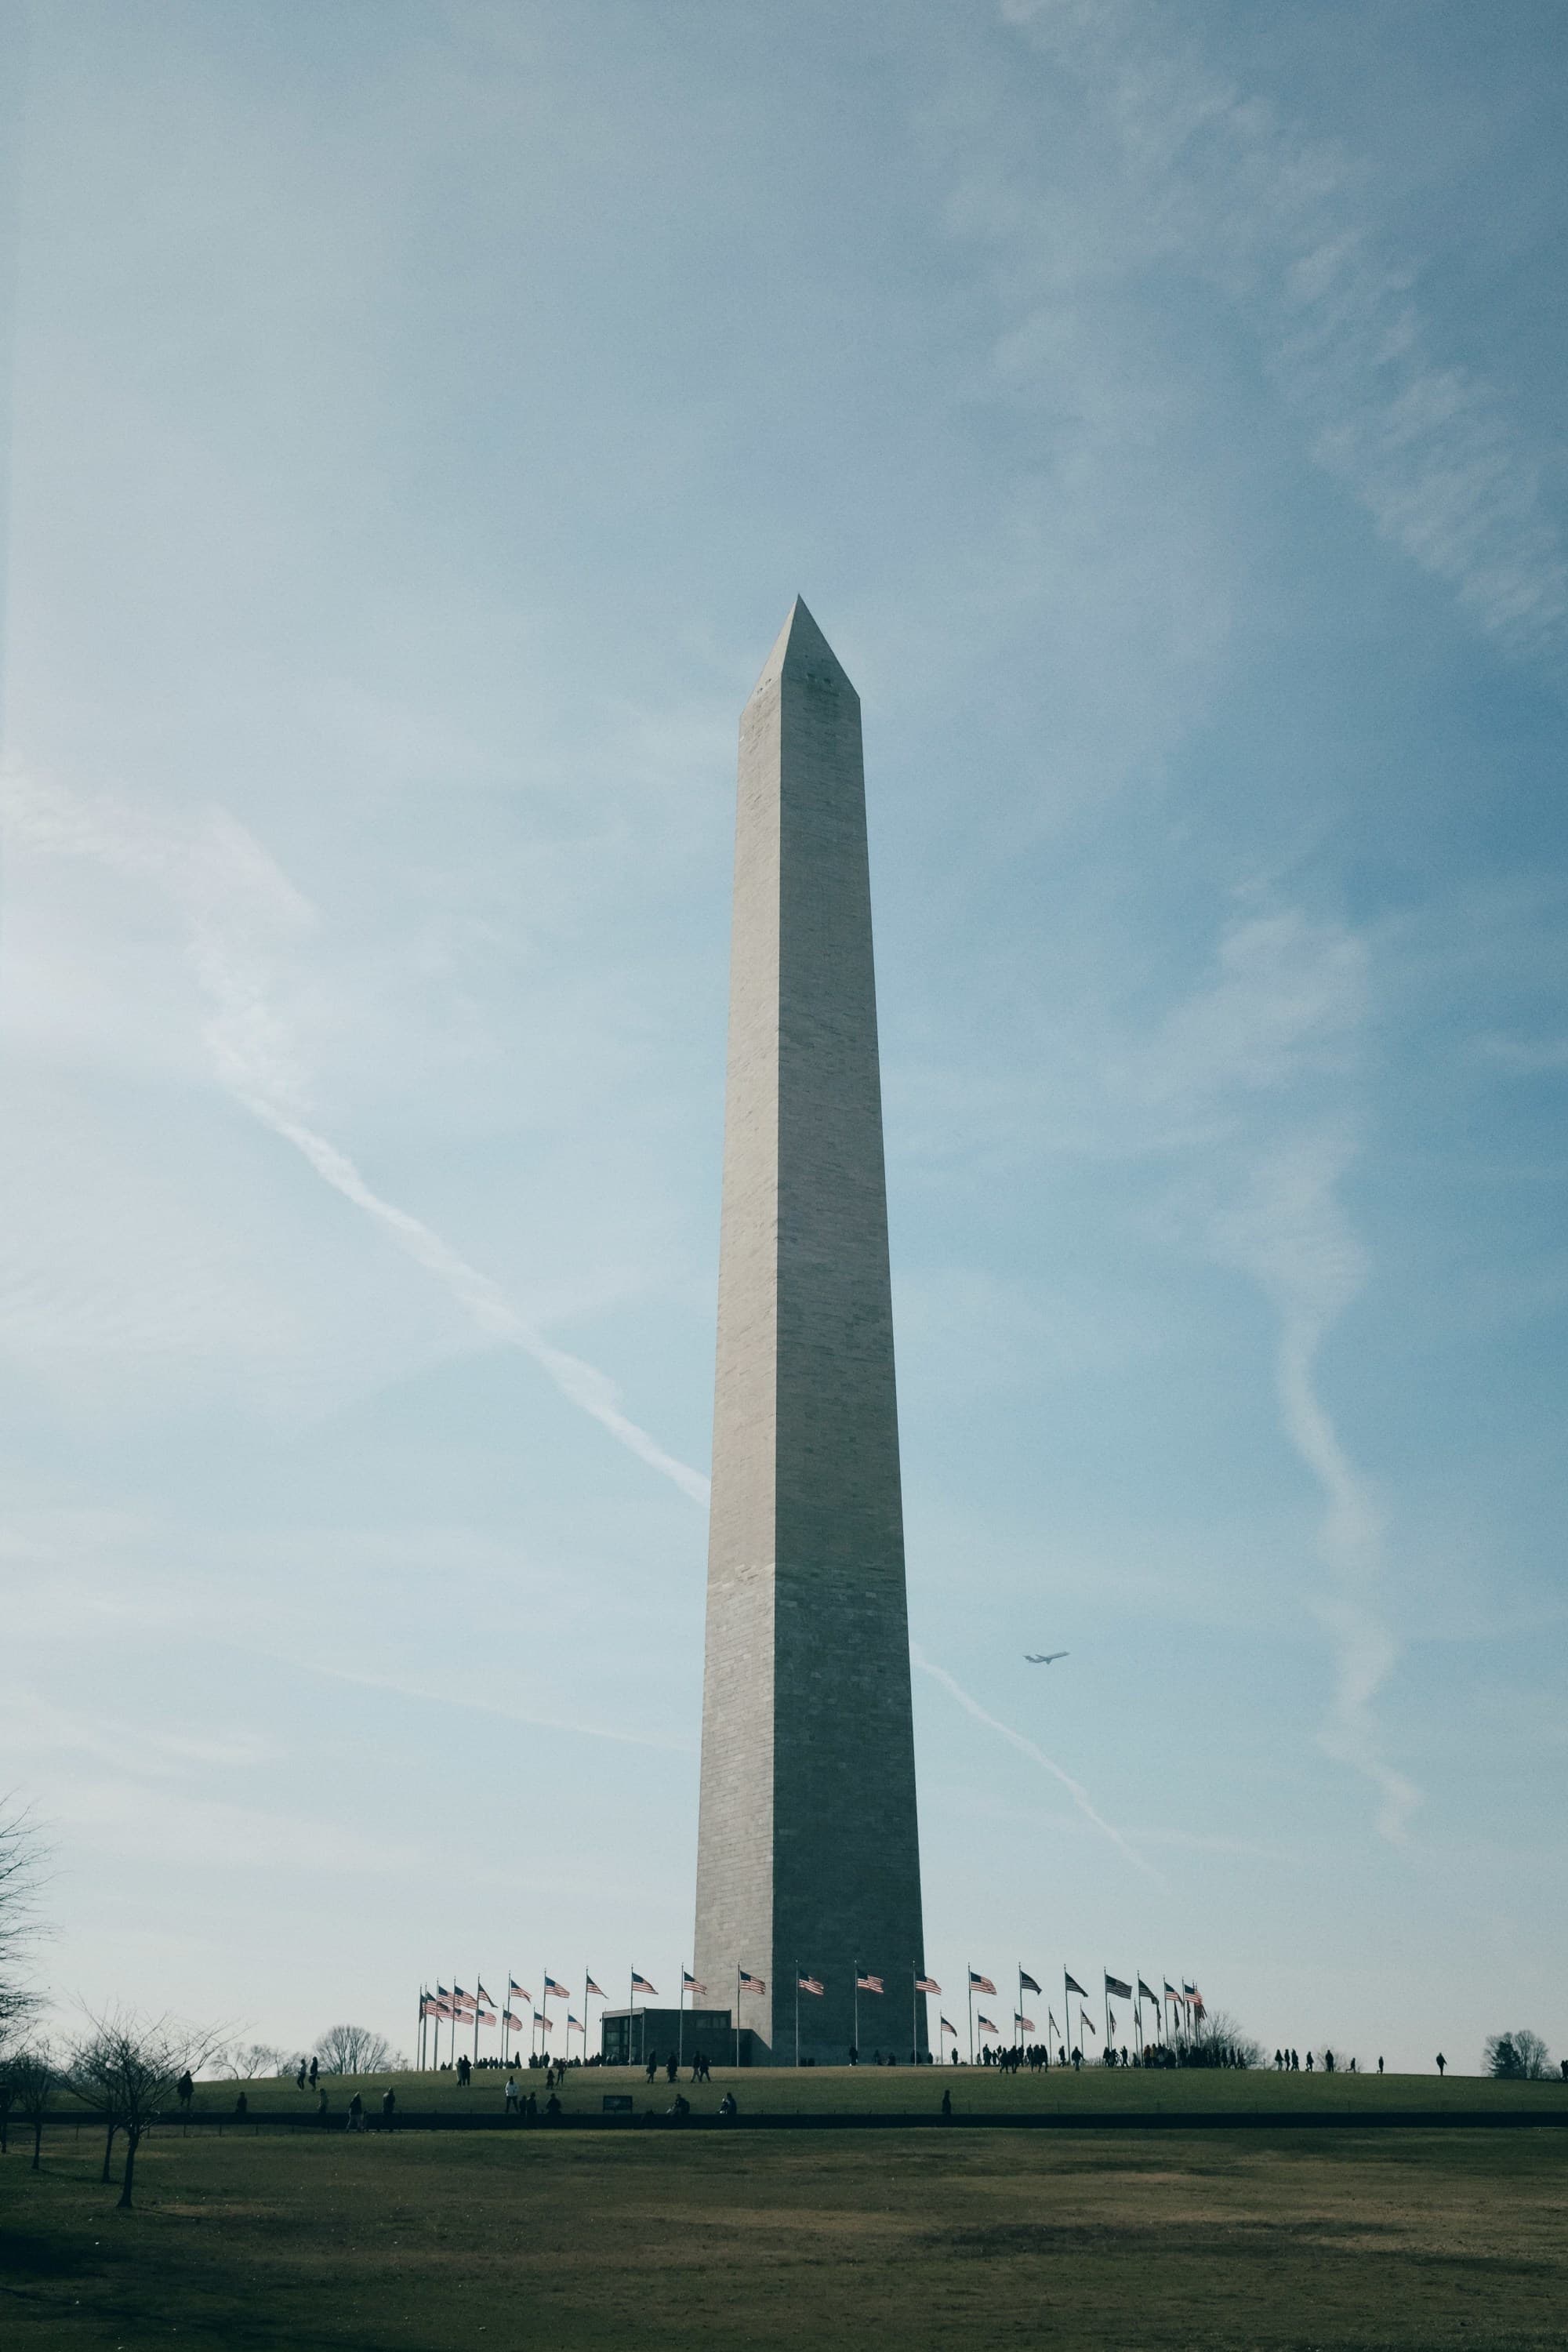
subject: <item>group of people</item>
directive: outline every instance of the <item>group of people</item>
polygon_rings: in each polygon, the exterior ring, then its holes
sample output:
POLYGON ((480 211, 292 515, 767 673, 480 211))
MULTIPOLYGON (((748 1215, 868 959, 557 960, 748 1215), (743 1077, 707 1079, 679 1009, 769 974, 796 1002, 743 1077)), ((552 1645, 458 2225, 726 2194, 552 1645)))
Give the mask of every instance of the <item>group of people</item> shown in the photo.
MULTIPOLYGON (((1303 2072, 1301 2057, 1294 2048, 1276 2049, 1273 2060, 1275 2071, 1303 2072)), ((1310 2050, 1306 2054, 1304 2071, 1309 2074, 1318 2071, 1332 2074, 1339 2063, 1331 2049, 1325 2048, 1320 2061, 1315 2061, 1315 2053, 1310 2050)), ((1341 2070, 1355 2074, 1360 2071, 1357 2058, 1352 2055, 1341 2070)), ((1446 2071, 1447 2060, 1440 2053, 1436 2062, 1440 2075, 1446 2071)), ((1379 2054, 1376 2063, 1376 2074, 1381 2076, 1384 2072, 1384 2058, 1379 2054)))
MULTIPOLYGON (((668 2053, 663 2061, 656 2052, 647 2054, 645 2063, 646 2081, 652 2085, 662 2068, 669 2085, 677 2082, 680 2060, 676 2053, 668 2053)), ((711 2073, 710 2062, 703 2052, 700 2050, 693 2053, 689 2061, 690 2081, 694 2084, 710 2082, 711 2073)))

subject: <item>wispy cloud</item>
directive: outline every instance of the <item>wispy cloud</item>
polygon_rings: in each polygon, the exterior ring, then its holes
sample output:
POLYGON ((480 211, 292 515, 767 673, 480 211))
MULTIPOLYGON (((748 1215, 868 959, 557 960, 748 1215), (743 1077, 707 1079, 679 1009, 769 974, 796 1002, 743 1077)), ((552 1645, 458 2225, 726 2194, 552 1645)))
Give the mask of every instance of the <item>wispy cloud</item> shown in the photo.
POLYGON ((1119 150, 1144 255, 1173 260, 1218 286, 1252 324, 1280 395, 1301 422, 1313 458, 1351 489, 1385 537, 1452 589, 1462 606, 1516 656, 1542 660, 1561 675, 1568 630, 1568 557, 1542 491, 1542 467, 1499 387, 1444 356, 1416 296, 1416 269, 1389 247, 1366 209, 1363 170, 1344 147, 1310 138, 1264 94, 1245 89, 1209 63, 1173 12, 1136 0, 1004 0, 1004 16, 1083 87, 1119 150))
POLYGON ((1036 1743, 994 1717, 944 1669, 931 1663, 916 1645, 911 1644, 910 1655, 914 1665, 942 1685, 969 1714, 1004 1738, 1067 1790, 1078 1809, 1135 1867, 1163 1885, 1166 1884, 1162 1875, 1097 1809, 1084 1786, 1047 1755, 1036 1743))
POLYGON ((83 795, 10 764, 4 776, 5 819, 9 838, 35 852, 94 860, 138 885, 155 887, 174 905, 185 923, 190 965, 210 1008, 203 1031, 217 1079, 235 1100, 300 1155, 324 1182, 375 1223, 406 1255, 443 1286, 485 1334, 530 1356, 565 1397, 631 1452, 700 1506, 708 1500, 709 1481, 676 1458, 622 1411, 616 1383, 598 1368, 550 1342, 508 1299, 499 1286, 420 1218, 378 1193, 351 1158, 305 1118, 309 1087, 295 1039, 279 1006, 271 972, 280 949, 315 920, 314 911, 249 833, 221 809, 159 819, 112 794, 83 795))
POLYGON ((1321 1486, 1325 1507, 1319 1544, 1330 1583, 1314 1606, 1334 1645, 1335 1676, 1330 1716, 1321 1736, 1326 1753, 1366 1774, 1379 1792, 1379 1830, 1399 1840, 1420 1792, 1384 1759, 1372 1703, 1398 1659, 1398 1645, 1376 1602, 1386 1559, 1384 1516, 1370 1483, 1355 1467, 1321 1395, 1316 1367, 1323 1339, 1364 1288, 1368 1258, 1344 1208, 1340 1188, 1358 1152, 1348 1087, 1359 1063, 1370 992, 1366 945, 1339 923, 1310 920, 1300 909, 1251 903, 1239 911, 1219 941, 1215 976, 1172 1010, 1149 1045, 1131 1056, 1122 1083, 1148 1104, 1161 1147, 1182 1155, 1200 1146, 1188 1212, 1203 1246, 1257 1282, 1279 1313, 1275 1381, 1282 1433, 1321 1486))
POLYGON ((1374 1600, 1385 1564, 1384 1516, 1371 1484, 1355 1467, 1321 1395, 1315 1364, 1324 1337, 1363 1287, 1366 1262, 1336 1192, 1353 1151, 1348 1137, 1331 1129, 1292 1136, 1253 1168, 1241 1198, 1215 1220, 1214 1239, 1219 1254, 1251 1275, 1273 1300, 1280 1318, 1275 1381, 1284 1433, 1321 1488, 1325 1507, 1319 1543, 1331 1584, 1314 1605, 1333 1643, 1336 1664, 1332 1706, 1320 1739, 1327 1754, 1365 1774, 1380 1793, 1378 1827, 1389 1840, 1401 1841, 1421 1792, 1385 1759, 1372 1703, 1398 1660, 1398 1646, 1374 1600))

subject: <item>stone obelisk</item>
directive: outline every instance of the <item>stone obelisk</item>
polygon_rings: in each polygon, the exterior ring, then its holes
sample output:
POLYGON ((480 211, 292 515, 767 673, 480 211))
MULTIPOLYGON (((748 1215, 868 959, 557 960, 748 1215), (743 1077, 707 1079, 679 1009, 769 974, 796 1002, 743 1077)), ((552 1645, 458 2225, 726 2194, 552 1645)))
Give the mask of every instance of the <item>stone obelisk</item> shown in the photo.
POLYGON ((910 2001, 923 1958, 897 1412, 859 699, 803 602, 796 600, 741 720, 704 1700, 695 1961, 704 2007, 732 2007, 741 1969, 766 1987, 741 1997, 738 2022, 757 2032, 775 2063, 795 2063, 797 1974, 826 1989, 799 1995, 800 2053, 821 2063, 843 2063, 854 2032, 856 1971, 882 1979, 885 1992, 860 1994, 859 2035, 868 2049, 925 2049, 925 2000, 910 2001))

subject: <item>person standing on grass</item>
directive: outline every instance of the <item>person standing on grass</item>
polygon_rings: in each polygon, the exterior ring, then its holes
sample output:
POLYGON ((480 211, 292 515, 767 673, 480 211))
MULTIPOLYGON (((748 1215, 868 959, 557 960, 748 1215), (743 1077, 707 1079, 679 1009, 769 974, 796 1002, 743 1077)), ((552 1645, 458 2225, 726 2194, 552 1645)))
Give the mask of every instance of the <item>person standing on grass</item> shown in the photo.
POLYGON ((727 2119, 733 2118, 738 2113, 738 2106, 732 2092, 727 2091, 721 2101, 718 2112, 720 2116, 727 2119))
POLYGON ((176 2095, 181 2110, 188 2110, 192 2103, 194 2092, 194 2080, 188 2068, 182 2073, 176 2084, 176 2095))
POLYGON ((350 2102, 346 2128, 351 2131, 357 2131, 363 2129, 363 2101, 360 2094, 356 2090, 350 2102))
POLYGON ((1384 2074, 1384 2057, 1380 2054, 1377 2061, 1377 2072, 1380 2077, 1384 2074))
POLYGON ((940 2112, 945 2117, 952 2117, 952 2107, 950 2085, 944 2085, 940 2112))
POLYGON ((237 2097, 235 2111, 237 2116, 242 2119, 247 2116, 248 2104, 247 2094, 242 2089, 237 2097))
POLYGON ((1447 2058, 1440 2051, 1436 2056, 1436 2064, 1441 2079, 1446 2074, 1447 2058))
POLYGON ((312 2055, 310 2062, 308 2076, 310 2087, 314 2091, 318 2086, 319 2064, 317 2057, 312 2055))
POLYGON ((518 2111, 519 2099, 518 2085, 514 2075, 509 2075, 505 2087, 505 2112, 510 2115, 514 2114, 518 2111))
POLYGON ((305 2059, 301 2057, 299 2063, 298 2070, 295 2078, 296 2089, 302 2092, 305 2088, 307 2078, 305 2059))
POLYGON ((651 2053, 647 2057, 645 2070, 647 2082, 651 2084, 655 2082, 658 2071, 657 2053, 651 2053))

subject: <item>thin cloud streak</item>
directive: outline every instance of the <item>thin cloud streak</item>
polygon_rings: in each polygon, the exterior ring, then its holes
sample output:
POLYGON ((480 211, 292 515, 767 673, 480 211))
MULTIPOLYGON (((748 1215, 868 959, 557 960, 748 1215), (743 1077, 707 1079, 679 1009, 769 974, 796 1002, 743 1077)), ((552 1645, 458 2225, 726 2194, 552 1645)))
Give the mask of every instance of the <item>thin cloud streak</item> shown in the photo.
MULTIPOLYGON (((549 1717, 467 1694, 434 1689, 395 1675, 364 1673, 307 1660, 303 1664, 306 1672, 356 1687, 383 1691, 425 1704, 485 1714, 528 1727, 573 1734, 590 1738, 687 1755, 696 1752, 690 1742, 668 1739, 570 1718, 549 1717)), ((301 1661, 279 1656, 278 1664, 298 1666, 301 1661)))
POLYGON ((1411 295, 1415 271, 1380 248, 1375 225, 1361 217, 1362 169, 1342 146, 1311 139, 1268 100, 1214 70, 1191 41, 1171 34, 1178 15, 1132 0, 1004 0, 1003 17, 1086 86, 1118 143, 1135 197, 1139 239, 1215 283, 1253 323, 1281 397, 1301 420, 1314 462, 1343 482, 1371 515, 1380 533, 1453 591, 1461 605, 1515 656, 1542 661, 1561 681, 1568 636, 1568 556, 1542 490, 1545 460, 1530 447, 1499 388, 1434 354, 1432 331, 1411 295))
POLYGON ((221 1085, 252 1117, 299 1152, 321 1181, 377 1223, 410 1258, 443 1285, 481 1330, 528 1355, 571 1402, 700 1507, 709 1501, 709 1480, 671 1454, 621 1410, 616 1383, 595 1366, 550 1342, 511 1305, 499 1287, 420 1219, 377 1193, 350 1157, 301 1116, 305 1087, 295 1049, 268 989, 265 948, 314 921, 314 911, 246 829, 222 811, 206 811, 186 826, 157 823, 122 800, 106 795, 90 800, 9 766, 5 775, 6 831, 35 852, 92 859, 137 882, 153 884, 173 899, 190 927, 187 953, 199 984, 215 1010, 203 1030, 221 1085))
POLYGON ((1125 1858, 1163 1887, 1168 1883, 1158 1870, 1131 1845, 1121 1832, 1098 1811, 1085 1787, 1048 1757, 1037 1744, 988 1713, 948 1672, 929 1661, 916 1644, 910 1644, 910 1658, 915 1666, 942 1685, 966 1711, 1032 1760, 1067 1789, 1081 1813, 1116 1846, 1125 1858))
POLYGON ((1378 1831, 1393 1843, 1402 1843, 1422 1792, 1384 1759, 1372 1703, 1398 1660, 1398 1644, 1372 1601, 1385 1562, 1384 1516, 1373 1488, 1354 1465, 1318 1391, 1314 1369, 1322 1340, 1364 1285, 1364 1255, 1350 1231, 1334 1191, 1352 1153, 1345 1138, 1329 1130, 1293 1139, 1256 1170, 1247 1199, 1215 1228, 1219 1254, 1254 1276, 1280 1314, 1275 1381, 1283 1433, 1321 1486, 1326 1505, 1319 1542, 1331 1587, 1314 1609, 1335 1645, 1335 1680, 1329 1717, 1319 1738, 1325 1753, 1363 1773, 1379 1791, 1378 1831))

